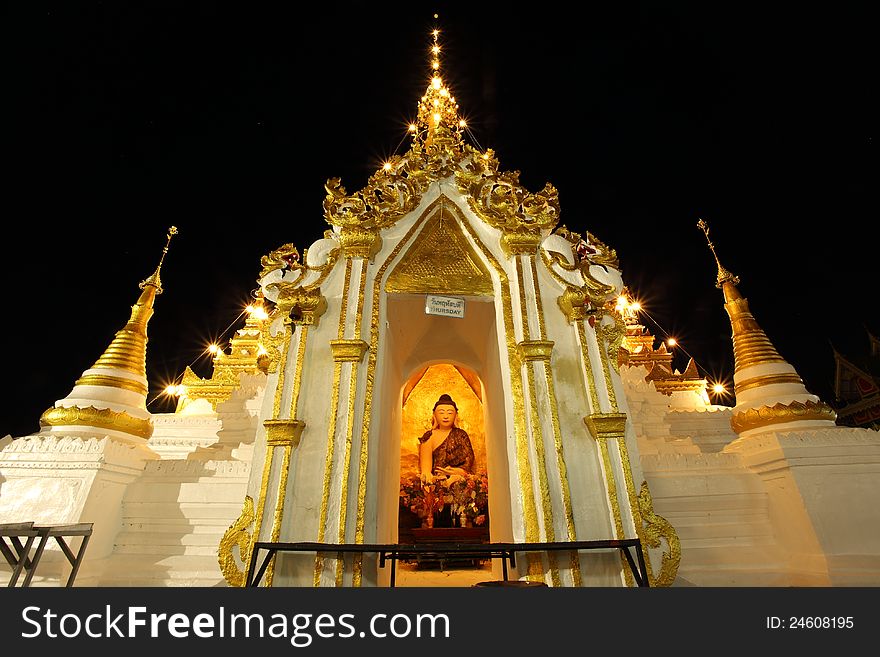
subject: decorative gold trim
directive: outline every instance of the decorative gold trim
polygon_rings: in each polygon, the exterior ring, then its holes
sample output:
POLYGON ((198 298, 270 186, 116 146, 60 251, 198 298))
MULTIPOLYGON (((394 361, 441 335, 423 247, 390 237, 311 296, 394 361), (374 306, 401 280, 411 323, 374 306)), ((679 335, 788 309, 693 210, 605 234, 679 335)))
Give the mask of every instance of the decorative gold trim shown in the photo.
MULTIPOLYGON (((331 407, 324 475, 322 487, 322 500, 318 531, 318 542, 323 542, 326 534, 326 526, 335 452, 336 434, 336 429, 342 371, 342 362, 335 359, 331 398, 331 407)), ((348 312, 351 277, 353 266, 352 258, 347 258, 342 291, 337 332, 337 337, 339 341, 343 340, 348 312)), ((314 586, 319 587, 325 559, 316 554, 315 563, 314 586)))
POLYGON ((119 431, 144 439, 149 439, 153 431, 153 426, 149 418, 144 419, 135 417, 124 411, 114 411, 108 408, 99 409, 94 406, 82 407, 70 406, 72 407, 53 407, 45 411, 40 418, 40 426, 80 426, 119 431))
POLYGON ((247 532, 247 528, 253 523, 255 517, 253 500, 250 496, 246 496, 241 514, 228 528, 221 539, 218 549, 218 559, 221 572, 229 585, 235 587, 241 587, 245 586, 246 571, 249 565, 250 549, 252 538, 251 534, 247 532), (245 568, 239 568, 233 553, 234 547, 238 547, 240 558, 245 568))
MULTIPOLYGON (((341 500, 338 535, 338 543, 345 543, 348 503, 348 487, 350 478, 352 443, 355 427, 354 421, 355 413, 355 404, 359 370, 359 365, 362 359, 362 354, 360 359, 352 363, 349 385, 347 427, 345 434, 345 445, 342 468, 343 476, 340 496, 341 500)), ((365 298, 367 274, 367 264, 362 262, 355 313, 355 336, 361 336, 363 308, 365 298)), ((341 587, 343 583, 345 556, 342 552, 336 562, 336 587, 341 587)), ((360 340, 365 352, 368 347, 367 343, 360 340)), ((363 542, 363 536, 359 541, 355 538, 356 542, 363 542)))
POLYGON ((301 330, 297 352, 293 386, 290 407, 289 417, 294 418, 297 416, 298 402, 301 386, 302 374, 309 329, 309 325, 304 325, 299 329, 301 330))
POLYGON ((520 358, 524 361, 550 361, 554 342, 546 340, 524 340, 518 343, 518 351, 520 358))
MULTIPOLYGON (((647 482, 643 480, 638 497, 638 507, 643 523, 643 531, 641 535, 646 548, 659 548, 661 544, 661 539, 665 539, 669 550, 662 553, 660 573, 650 581, 652 587, 666 587, 671 586, 675 579, 680 565, 681 557, 680 541, 672 525, 664 518, 654 513, 653 502, 647 482)), ((646 564, 650 562, 649 558, 646 564)))
POLYGON ((625 427, 627 418, 626 414, 614 412, 612 413, 594 413, 584 417, 584 421, 592 437, 598 441, 602 441, 612 438, 622 438, 625 434, 625 427))
POLYGON ((273 411, 272 418, 277 419, 280 415, 280 411, 281 401, 286 374, 286 370, 289 354, 290 344, 292 337, 292 331, 285 330, 284 339, 281 356, 281 366, 278 371, 278 378, 274 394, 273 403, 273 411))
POLYGON ((378 230, 371 230, 358 227, 353 227, 345 226, 339 234, 339 239, 341 246, 343 256, 350 259, 355 258, 372 259, 376 254, 380 252, 382 245, 382 239, 378 230))
POLYGON ((441 209, 428 219, 424 227, 389 275, 385 284, 385 292, 425 294, 448 294, 478 296, 493 296, 494 288, 490 273, 464 235, 460 227, 453 217, 443 222, 444 207, 441 203, 441 209))
POLYGON ((794 401, 788 404, 778 403, 772 406, 764 406, 734 413, 731 419, 731 428, 738 434, 745 431, 781 423, 812 420, 834 422, 837 416, 834 410, 823 402, 814 402, 809 400, 805 402, 794 401))
POLYGON ((581 349, 584 372, 589 389, 590 399, 592 403, 592 410, 596 413, 600 413, 601 409, 590 356, 584 324, 582 321, 574 321, 575 324, 581 349))
POLYGON ((254 529, 251 542, 248 548, 247 558, 246 563, 249 563, 253 549, 253 543, 259 540, 259 536, 262 526, 263 517, 265 510, 265 506, 268 494, 268 485, 274 458, 274 448, 267 445, 266 455, 264 461, 260 489, 258 496, 257 508, 254 520, 254 529))
MULTIPOLYGON (((558 412, 558 406, 549 358, 543 360, 543 368, 549 399, 556 457, 562 493, 563 510, 565 515, 568 540, 573 541, 577 540, 576 528, 574 522, 567 468, 565 461, 558 412)), ((532 257, 530 263, 537 313, 539 321, 539 338, 546 341, 546 329, 541 291, 536 262, 536 258, 532 257)), ((570 555, 569 562, 574 586, 579 587, 582 583, 580 572, 580 563, 577 551, 572 551, 570 555)))
POLYGON ((286 447, 291 446, 295 447, 299 444, 302 432, 305 426, 305 422, 295 419, 270 419, 263 422, 266 432, 266 442, 268 446, 273 447, 282 446, 286 447))
POLYGON ((272 283, 266 286, 267 290, 277 290, 276 310, 291 321, 297 324, 306 325, 316 325, 327 308, 326 298, 320 293, 320 288, 306 289, 295 284, 283 282, 272 283))
MULTIPOLYGON (((532 419, 531 424, 537 464, 539 487, 541 497, 544 531, 547 542, 555 542, 555 530, 553 524, 553 514, 552 501, 550 497, 549 486, 545 455, 543 432, 541 425, 541 418, 538 409, 534 371, 532 363, 523 363, 526 369, 529 388, 529 399, 532 419)), ((559 572, 555 553, 551 552, 547 554, 552 584, 556 587, 560 586, 559 572)))
POLYGON ((543 240, 541 233, 532 233, 525 230, 517 230, 509 232, 504 232, 501 237, 500 242, 503 251, 507 256, 530 255, 534 255, 543 240))
POLYGON ((749 378, 739 383, 735 383, 735 394, 738 395, 748 389, 770 385, 789 383, 803 386, 803 381, 797 373, 781 374, 765 375, 749 378))
POLYGON ((76 386, 94 386, 109 387, 127 390, 146 396, 148 392, 147 386, 140 382, 125 378, 107 375, 91 374, 87 374, 79 378, 75 383, 76 386))
MULTIPOLYGON (((298 430, 294 443, 289 443, 285 444, 283 453, 279 484, 273 521, 270 536, 271 542, 278 542, 280 535, 280 529, 283 517, 286 495, 287 482, 289 474, 291 454, 294 447, 299 444, 299 439, 304 423, 299 422, 300 426, 298 430)), ((272 587, 274 579, 275 568, 277 561, 277 554, 268 565, 266 573, 266 587, 272 587)))
POLYGON ((365 353, 369 349, 369 345, 365 341, 358 339, 339 339, 329 341, 334 361, 339 362, 353 362, 358 363, 362 361, 365 353))
POLYGON ((622 466, 626 490, 632 516, 634 527, 637 534, 642 541, 642 550, 645 560, 646 571, 649 578, 653 578, 652 566, 648 549, 644 535, 645 529, 644 529, 633 478, 625 435, 619 437, 615 444, 617 444, 622 466))

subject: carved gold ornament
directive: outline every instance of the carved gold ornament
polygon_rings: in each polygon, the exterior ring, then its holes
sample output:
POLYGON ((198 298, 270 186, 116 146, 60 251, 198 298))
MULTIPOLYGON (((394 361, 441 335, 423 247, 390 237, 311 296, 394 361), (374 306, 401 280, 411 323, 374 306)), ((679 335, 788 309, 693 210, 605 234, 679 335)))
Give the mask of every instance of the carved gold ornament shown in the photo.
POLYGON ((430 218, 416 240, 412 244, 388 277, 385 288, 387 292, 429 294, 451 294, 475 296, 494 296, 494 287, 490 273, 465 236, 456 218, 446 206, 454 207, 451 201, 442 197, 447 201, 434 216, 430 218))
POLYGON ((545 231, 552 229, 558 221, 560 210, 557 190, 549 183, 538 193, 529 193, 519 182, 519 172, 499 172, 497 159, 493 158, 491 150, 486 152, 487 157, 473 158, 456 171, 456 182, 460 191, 467 196, 470 208, 489 225, 502 231, 501 245, 508 255, 524 253, 535 253, 545 231))
POLYGON ((672 525, 664 517, 654 514, 653 502, 647 482, 643 480, 638 497, 638 507, 643 523, 643 529, 641 536, 646 548, 660 548, 662 539, 666 540, 668 550, 662 553, 660 572, 651 580, 651 586, 664 587, 671 586, 677 574, 680 565, 681 557, 680 541, 672 525))
POLYGON ((226 581, 233 587, 243 587, 245 583, 246 571, 250 560, 251 552, 252 536, 247 530, 254 521, 254 502, 250 496, 246 496, 241 514, 226 531, 221 539, 218 550, 218 559, 221 571, 226 581), (245 568, 239 568, 238 563, 233 553, 234 547, 238 547, 239 557, 245 568))
POLYGON ((118 431, 145 439, 149 439, 153 431, 153 426, 149 418, 138 418, 123 411, 114 411, 108 408, 99 409, 93 406, 83 407, 69 406, 71 407, 54 407, 46 410, 40 418, 40 426, 81 426, 118 431))
POLYGON ((775 424, 798 421, 817 420, 833 421, 837 418, 835 411, 829 406, 822 402, 808 401, 804 402, 794 401, 788 404, 778 403, 772 406, 764 406, 735 413, 731 419, 731 427, 738 434, 745 431, 775 424))

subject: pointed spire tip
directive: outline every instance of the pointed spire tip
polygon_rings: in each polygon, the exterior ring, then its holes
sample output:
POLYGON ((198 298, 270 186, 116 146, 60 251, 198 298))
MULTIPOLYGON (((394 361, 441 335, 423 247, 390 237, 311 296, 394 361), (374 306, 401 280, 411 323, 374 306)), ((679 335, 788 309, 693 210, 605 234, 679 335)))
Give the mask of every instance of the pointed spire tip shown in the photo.
POLYGON ((701 217, 697 223, 697 227, 703 231, 710 249, 716 262, 718 270, 716 282, 716 287, 722 288, 723 284, 729 282, 734 285, 738 285, 740 281, 739 277, 733 274, 721 265, 713 244, 709 237, 709 226, 701 217))

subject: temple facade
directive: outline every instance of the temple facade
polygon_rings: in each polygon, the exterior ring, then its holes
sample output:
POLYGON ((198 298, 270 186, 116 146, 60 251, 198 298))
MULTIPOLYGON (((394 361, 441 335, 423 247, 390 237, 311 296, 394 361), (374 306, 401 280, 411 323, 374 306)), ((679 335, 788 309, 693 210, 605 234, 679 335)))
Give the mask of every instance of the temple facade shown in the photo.
MULTIPOLYGON (((464 123, 435 57, 408 151, 387 161, 359 192, 349 193, 338 179, 328 180, 324 204, 326 235, 302 251, 290 242, 262 257, 258 295, 229 352, 218 353, 210 380, 186 372, 176 413, 152 414, 146 410, 147 325, 160 290, 160 265, 144 284, 129 321, 66 397, 44 412, 38 434, 0 440, 0 522, 94 523, 94 535, 77 582, 101 586, 241 586, 255 541, 393 545, 426 529, 425 492, 418 484, 418 436, 430 429, 430 410, 441 393, 456 399, 459 425, 470 437, 476 453, 464 500, 452 489, 438 489, 439 501, 461 515, 456 525, 491 542, 530 543, 640 538, 651 584, 657 586, 880 585, 880 509, 880 442, 876 431, 836 426, 834 411, 809 391, 754 318, 734 276, 715 258, 736 361, 734 407, 712 405, 694 365, 675 372, 665 348, 653 349, 653 337, 617 304, 625 286, 615 251, 590 232, 577 233, 561 225, 557 190, 550 184, 532 193, 488 151, 466 144, 464 123)), ((388 586, 390 574, 373 553, 278 553, 262 579, 265 586, 388 586)), ((633 577, 617 550, 530 552, 519 558, 511 577, 558 586, 633 586, 633 577)), ((34 582, 56 586, 67 567, 61 554, 48 554, 34 582)), ((484 579, 501 578, 497 561, 479 574, 484 579)))

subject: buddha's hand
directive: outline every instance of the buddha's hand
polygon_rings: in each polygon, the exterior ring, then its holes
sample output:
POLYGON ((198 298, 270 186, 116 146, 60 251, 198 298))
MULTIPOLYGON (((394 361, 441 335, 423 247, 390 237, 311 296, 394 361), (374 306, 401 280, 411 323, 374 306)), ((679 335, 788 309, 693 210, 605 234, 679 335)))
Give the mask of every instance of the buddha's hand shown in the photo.
POLYGON ((465 478, 465 473, 464 469, 456 467, 442 467, 437 470, 449 478, 447 483, 453 483, 456 481, 463 481, 465 478))

